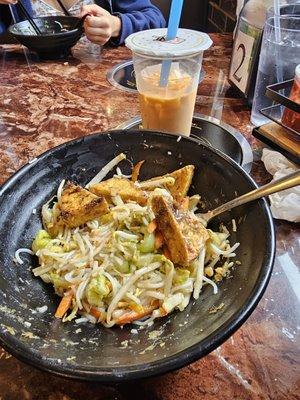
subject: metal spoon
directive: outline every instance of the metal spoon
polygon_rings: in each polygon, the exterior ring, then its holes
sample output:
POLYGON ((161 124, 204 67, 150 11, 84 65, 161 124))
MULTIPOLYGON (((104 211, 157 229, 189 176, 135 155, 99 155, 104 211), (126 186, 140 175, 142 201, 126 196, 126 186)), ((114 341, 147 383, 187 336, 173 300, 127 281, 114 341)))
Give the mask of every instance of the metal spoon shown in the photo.
POLYGON ((274 193, 291 188, 295 186, 300 185, 300 170, 277 180, 252 191, 234 199, 220 206, 213 210, 206 213, 200 213, 196 214, 203 222, 205 226, 209 223, 211 219, 222 213, 244 204, 274 193))

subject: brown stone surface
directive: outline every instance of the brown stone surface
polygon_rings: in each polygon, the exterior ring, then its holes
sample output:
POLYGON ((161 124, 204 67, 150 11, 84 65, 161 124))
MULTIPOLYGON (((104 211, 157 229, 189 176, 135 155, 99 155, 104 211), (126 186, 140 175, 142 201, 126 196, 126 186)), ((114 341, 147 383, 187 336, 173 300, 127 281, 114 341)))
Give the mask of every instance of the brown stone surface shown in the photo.
MULTIPOLYGON (((112 387, 66 380, 34 369, 20 362, 0 349, 0 399, 10 400, 31 399, 35 400, 128 399, 162 400, 201 399, 276 400, 299 399, 300 387, 300 372, 299 335, 300 331, 299 294, 299 279, 300 230, 296 225, 277 221, 277 254, 273 275, 265 295, 248 321, 223 345, 206 357, 176 372, 143 381, 112 387)), ((25 57, 23 50, 18 45, 0 46, 0 176, 2 182, 25 163, 51 147, 94 131, 102 131, 113 127, 138 114, 137 96, 112 88, 106 80, 106 71, 115 64, 131 56, 125 48, 104 49, 100 61, 97 54, 87 56, 83 49, 77 49, 77 53, 85 62, 73 57, 67 62, 48 62, 40 63, 25 57)), ((204 82, 200 85, 197 100, 196 111, 217 117, 239 129, 252 145, 255 157, 252 175, 258 183, 265 183, 270 179, 259 159, 262 144, 251 136, 252 127, 249 121, 249 109, 230 87, 226 81, 231 51, 231 37, 227 35, 212 35, 215 46, 205 54, 204 67, 206 74, 204 82)))

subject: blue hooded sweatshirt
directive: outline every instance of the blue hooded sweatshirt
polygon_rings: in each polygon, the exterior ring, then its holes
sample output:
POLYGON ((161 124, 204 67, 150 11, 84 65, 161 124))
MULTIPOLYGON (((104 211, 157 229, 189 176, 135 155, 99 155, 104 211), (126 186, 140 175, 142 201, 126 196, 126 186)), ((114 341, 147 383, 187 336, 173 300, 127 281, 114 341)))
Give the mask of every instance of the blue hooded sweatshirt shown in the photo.
MULTIPOLYGON (((116 40, 114 39, 114 44, 122 44, 127 36, 128 36, 132 33, 143 30, 164 27, 165 25, 165 21, 161 13, 158 8, 151 4, 151 0, 95 0, 95 3, 104 8, 112 14, 120 17, 122 24, 120 36, 116 40)), ((12 22, 10 11, 8 6, 4 5, 0 5, 0 33, 3 33, 12 22)), ((32 15, 32 8, 30 0, 21 0, 23 5, 25 6, 28 12, 32 15)), ((24 18, 20 15, 16 6, 12 6, 12 8, 16 21, 20 21, 24 18)))

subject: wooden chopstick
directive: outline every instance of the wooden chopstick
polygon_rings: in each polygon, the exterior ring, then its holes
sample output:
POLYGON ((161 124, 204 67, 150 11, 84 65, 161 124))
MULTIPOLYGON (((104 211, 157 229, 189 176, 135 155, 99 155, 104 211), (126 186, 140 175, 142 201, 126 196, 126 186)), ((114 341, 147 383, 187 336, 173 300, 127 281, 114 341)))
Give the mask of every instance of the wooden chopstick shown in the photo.
POLYGON ((17 5, 21 10, 26 19, 28 20, 30 24, 33 28, 37 34, 37 35, 41 35, 42 33, 30 15, 27 11, 23 4, 22 4, 21 0, 19 0, 17 4, 17 5))

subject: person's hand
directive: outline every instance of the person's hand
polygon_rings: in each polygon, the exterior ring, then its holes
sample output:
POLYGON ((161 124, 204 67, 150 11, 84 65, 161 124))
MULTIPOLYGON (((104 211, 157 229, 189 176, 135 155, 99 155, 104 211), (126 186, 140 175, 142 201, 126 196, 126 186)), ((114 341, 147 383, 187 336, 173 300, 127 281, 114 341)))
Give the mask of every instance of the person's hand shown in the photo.
POLYGON ((5 5, 13 5, 17 4, 17 0, 0 0, 0 4, 5 5))
POLYGON ((100 45, 104 45, 112 37, 118 37, 120 33, 121 29, 121 20, 117 17, 110 14, 109 12, 97 5, 88 5, 82 7, 81 16, 83 16, 88 13, 93 14, 85 19, 84 24, 85 33, 88 39, 92 42, 100 45))

